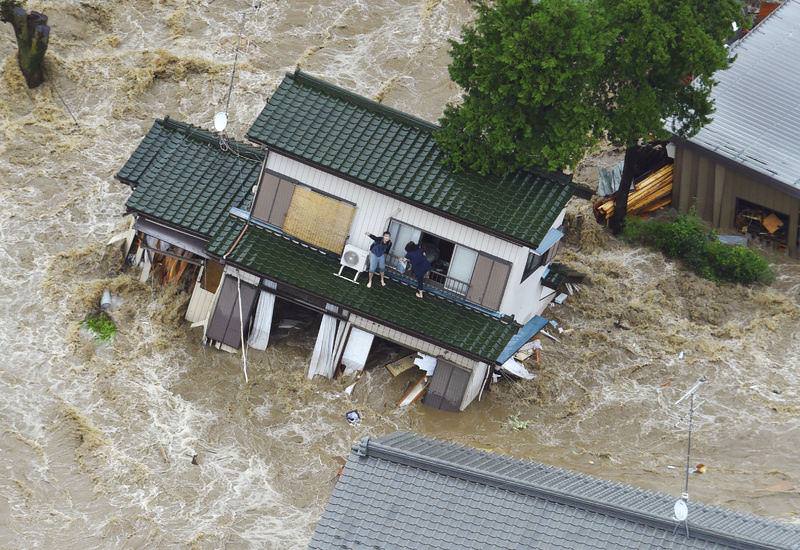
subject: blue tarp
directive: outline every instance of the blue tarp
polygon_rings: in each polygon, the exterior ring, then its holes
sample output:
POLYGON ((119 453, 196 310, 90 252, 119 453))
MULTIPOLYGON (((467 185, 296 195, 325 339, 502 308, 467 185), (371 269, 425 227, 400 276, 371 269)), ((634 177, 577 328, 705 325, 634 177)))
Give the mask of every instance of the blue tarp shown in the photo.
POLYGON ((538 255, 543 255, 563 237, 564 233, 558 229, 550 229, 540 243, 535 252, 538 255))
POLYGON ((522 346, 544 327, 548 324, 548 320, 538 315, 533 317, 519 329, 517 333, 511 338, 497 359, 497 363, 501 365, 516 354, 522 346))

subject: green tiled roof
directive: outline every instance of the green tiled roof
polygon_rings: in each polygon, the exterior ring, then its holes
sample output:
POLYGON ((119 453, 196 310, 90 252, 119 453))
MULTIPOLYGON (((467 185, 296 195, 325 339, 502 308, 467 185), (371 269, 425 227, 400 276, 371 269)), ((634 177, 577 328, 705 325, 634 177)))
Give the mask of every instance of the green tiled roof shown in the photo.
POLYGON ((518 172, 502 178, 483 177, 473 174, 454 173, 443 165, 444 154, 438 147, 432 135, 438 126, 386 107, 298 71, 286 76, 248 132, 248 138, 277 151, 295 157, 382 191, 508 239, 535 247, 544 236, 571 196, 573 189, 566 176, 531 172, 518 172))
POLYGON ((129 211, 135 211, 160 220, 207 238, 220 225, 232 206, 246 207, 251 190, 258 180, 263 154, 260 150, 246 145, 229 142, 227 151, 221 150, 219 140, 215 134, 186 124, 167 119, 155 121, 151 129, 118 174, 117 178, 134 188, 126 204, 129 211))
MULTIPOLYGON (((458 350, 467 355, 494 363, 508 341, 521 327, 515 323, 504 324, 496 319, 450 302, 428 295, 423 301, 416 298, 411 288, 392 281, 382 288, 379 284, 368 290, 364 284, 356 285, 334 275, 339 269, 339 258, 323 253, 251 224, 239 243, 227 257, 228 261, 268 278, 303 290, 355 313, 411 333, 417 333, 423 339, 449 349, 458 350)), ((226 253, 244 226, 244 222, 230 218, 210 241, 208 249, 211 253, 220 256, 226 253)))

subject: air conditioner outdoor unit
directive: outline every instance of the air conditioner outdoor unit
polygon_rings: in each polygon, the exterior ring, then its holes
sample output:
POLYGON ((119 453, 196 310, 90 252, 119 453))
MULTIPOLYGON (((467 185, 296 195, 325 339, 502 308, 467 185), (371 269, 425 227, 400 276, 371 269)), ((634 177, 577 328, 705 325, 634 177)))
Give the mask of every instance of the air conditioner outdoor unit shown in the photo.
POLYGON ((368 259, 368 252, 353 245, 346 244, 340 260, 340 267, 339 272, 335 275, 345 278, 347 278, 342 276, 342 272, 345 267, 351 268, 356 272, 352 280, 352 281, 357 283, 357 279, 360 273, 366 270, 368 259))

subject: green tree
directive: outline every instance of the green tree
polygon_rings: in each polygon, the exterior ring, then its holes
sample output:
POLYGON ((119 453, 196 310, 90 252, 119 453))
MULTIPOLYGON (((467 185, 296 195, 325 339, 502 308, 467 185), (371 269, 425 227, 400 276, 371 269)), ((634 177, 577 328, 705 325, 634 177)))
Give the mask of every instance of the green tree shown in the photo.
POLYGON ((709 121, 713 106, 709 96, 713 83, 712 74, 730 63, 724 43, 731 33, 731 22, 741 20, 741 4, 736 0, 563 0, 497 0, 492 2, 476 1, 477 19, 465 28, 460 42, 452 42, 451 78, 464 89, 463 103, 446 107, 437 138, 457 168, 497 173, 531 168, 562 169, 574 167, 590 146, 603 136, 626 149, 626 160, 611 229, 620 231, 627 207, 627 195, 641 159, 651 153, 651 142, 668 139, 667 123, 676 135, 690 137, 709 121))

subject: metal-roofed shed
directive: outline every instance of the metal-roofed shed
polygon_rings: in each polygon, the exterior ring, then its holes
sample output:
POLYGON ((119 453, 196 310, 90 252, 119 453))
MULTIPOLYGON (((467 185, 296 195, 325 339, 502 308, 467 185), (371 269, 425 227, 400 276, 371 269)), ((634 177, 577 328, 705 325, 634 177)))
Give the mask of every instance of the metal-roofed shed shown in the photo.
POLYGON ((694 207, 699 215, 719 228, 742 230, 742 220, 737 218, 746 203, 762 208, 766 214, 771 211, 785 220, 779 245, 795 256, 798 250, 798 220, 800 213, 800 74, 800 0, 787 0, 732 47, 731 54, 736 56, 730 67, 715 74, 716 85, 711 94, 715 107, 711 122, 688 140, 677 140, 673 194, 673 203, 683 213, 694 207))

